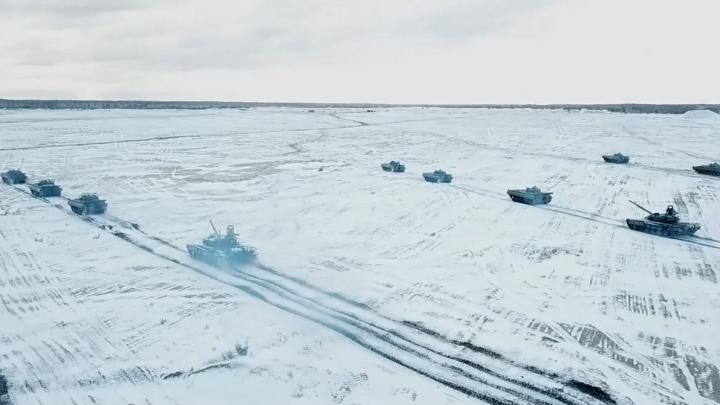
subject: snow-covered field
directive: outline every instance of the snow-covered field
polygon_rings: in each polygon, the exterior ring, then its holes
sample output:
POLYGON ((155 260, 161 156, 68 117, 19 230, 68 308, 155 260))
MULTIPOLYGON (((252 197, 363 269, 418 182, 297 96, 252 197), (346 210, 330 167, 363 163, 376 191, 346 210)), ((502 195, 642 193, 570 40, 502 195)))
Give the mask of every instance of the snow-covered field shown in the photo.
POLYGON ((677 116, 550 111, 407 108, 366 110, 258 108, 246 110, 160 111, 0 111, 0 168, 22 168, 33 181, 53 177, 69 197, 93 191, 109 201, 108 214, 88 221, 70 214, 64 199, 34 200, 19 186, 0 186, 0 370, 7 380, 11 404, 437 404, 464 403, 525 404, 720 404, 720 215, 720 178, 697 175, 690 166, 720 159, 720 120, 701 114, 677 116), (239 270, 219 270, 190 260, 183 248, 210 233, 209 218, 222 227, 233 224, 244 242, 259 249, 259 264, 239 270), (703 224, 696 237, 683 240, 661 238, 628 230, 623 219, 644 215, 628 199, 657 211, 672 203, 686 220, 703 224), (550 206, 532 207, 511 202, 504 190, 531 185, 555 192, 550 206), (420 175, 439 167, 456 176, 452 184, 429 184, 420 175), (398 158, 409 167, 405 174, 383 173, 378 164, 398 158), (618 151, 631 155, 630 165, 605 164, 599 155, 618 151))

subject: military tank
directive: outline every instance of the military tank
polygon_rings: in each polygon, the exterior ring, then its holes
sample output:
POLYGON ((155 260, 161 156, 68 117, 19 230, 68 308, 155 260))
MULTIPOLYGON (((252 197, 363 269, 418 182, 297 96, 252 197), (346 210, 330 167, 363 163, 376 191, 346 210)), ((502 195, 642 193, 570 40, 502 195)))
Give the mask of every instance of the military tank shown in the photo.
POLYGON ((629 162, 629 156, 624 155, 621 153, 615 153, 611 155, 602 155, 602 157, 604 161, 609 163, 624 164, 629 162))
POLYGON ((28 186, 32 194, 33 195, 39 197, 57 197, 61 196, 62 188, 55 184, 53 180, 46 179, 38 182, 39 183, 31 184, 28 186))
POLYGON ((552 199, 552 192, 544 192, 535 186, 534 186, 523 189, 511 189, 507 190, 507 194, 511 197, 512 201, 531 205, 548 204, 552 199))
POLYGON ((720 164, 716 162, 705 165, 693 166, 693 170, 700 174, 703 174, 716 176, 720 176, 720 164))
POLYGON ((254 260, 257 256, 255 248, 241 245, 237 240, 237 236, 232 225, 228 226, 225 235, 219 233, 212 222, 210 221, 211 226, 213 230, 213 234, 203 239, 202 245, 188 244, 187 248, 189 255, 193 258, 215 266, 220 266, 246 263, 254 260))
POLYGON ((20 184, 25 184, 27 181, 27 177, 22 171, 15 169, 11 169, 1 174, 2 180, 5 183, 9 185, 20 184))
POLYGON ((422 174, 425 181, 433 183, 450 183, 454 177, 450 174, 449 174, 442 170, 435 170, 432 172, 426 172, 422 174))
POLYGON ((630 201, 633 204, 644 211, 649 214, 643 219, 626 219, 626 223, 630 229, 638 231, 667 237, 686 236, 692 235, 701 228, 700 224, 680 222, 679 215, 672 205, 667 206, 665 213, 655 213, 651 212, 637 203, 630 201))
POLYGON ((405 171, 405 166, 399 162, 397 161, 391 161, 388 163, 382 163, 381 166, 382 169, 387 172, 397 172, 401 173, 405 171))
POLYGON ((86 193, 75 199, 68 199, 68 203, 73 212, 79 215, 91 215, 102 214, 106 211, 107 205, 106 201, 99 199, 96 194, 86 193))

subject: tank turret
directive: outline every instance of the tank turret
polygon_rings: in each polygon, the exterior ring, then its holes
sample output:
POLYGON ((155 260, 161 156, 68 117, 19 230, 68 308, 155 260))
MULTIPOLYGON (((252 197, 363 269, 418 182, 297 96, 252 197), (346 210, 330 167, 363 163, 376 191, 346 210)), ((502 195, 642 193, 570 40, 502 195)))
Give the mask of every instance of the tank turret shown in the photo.
POLYGON ((644 219, 625 219, 629 228, 638 231, 663 236, 675 237, 676 236, 688 236, 693 234, 701 228, 700 224, 680 222, 680 218, 678 213, 672 205, 668 205, 664 213, 653 213, 635 202, 629 201, 633 204, 644 211, 649 214, 644 219))
POLYGON ((720 176, 720 164, 716 162, 705 165, 693 166, 693 170, 700 174, 703 174, 716 176, 720 176))
POLYGON ((609 163, 624 164, 629 162, 629 156, 624 155, 621 153, 615 153, 611 155, 602 155, 602 157, 604 161, 609 163))
POLYGON ((435 170, 432 172, 426 172, 422 174, 425 181, 433 183, 450 183, 454 177, 450 174, 449 174, 442 170, 435 170))
POLYGON ((511 189, 507 190, 507 193, 510 197, 512 201, 531 205, 544 204, 548 204, 552 199, 552 192, 544 192, 535 186, 534 186, 523 189, 511 189))
POLYGON ((202 245, 192 244, 187 244, 187 250, 192 258, 217 266, 237 264, 253 261, 257 255, 255 248, 249 246, 245 246, 239 243, 237 236, 232 225, 228 226, 225 234, 219 234, 211 220, 210 222, 214 233, 203 239, 202 245))
POLYGON ((69 199, 68 202, 73 212, 80 215, 91 215, 102 214, 106 211, 107 205, 106 201, 99 199, 96 194, 86 193, 75 199, 69 199))
POLYGON ((21 171, 17 169, 12 169, 2 173, 0 176, 5 184, 11 185, 18 184, 25 184, 27 181, 27 176, 21 171))
POLYGON ((53 180, 46 179, 38 182, 39 183, 31 184, 28 186, 32 194, 33 195, 39 197, 57 197, 61 196, 62 188, 55 184, 53 180))
POLYGON ((382 169, 387 172, 398 172, 400 173, 405 171, 405 167, 404 165, 397 161, 391 161, 387 163, 382 163, 381 166, 382 169))

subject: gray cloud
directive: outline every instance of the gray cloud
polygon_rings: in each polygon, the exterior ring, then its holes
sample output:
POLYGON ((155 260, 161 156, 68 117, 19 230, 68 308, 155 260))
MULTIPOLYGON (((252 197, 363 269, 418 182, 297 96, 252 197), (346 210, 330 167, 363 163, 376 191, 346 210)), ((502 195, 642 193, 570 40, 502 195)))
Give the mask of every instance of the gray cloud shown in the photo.
POLYGON ((74 0, 70 1, 56 0, 0 0, 0 7, 4 12, 11 13, 21 13, 27 15, 39 15, 59 17, 86 17, 132 9, 137 9, 143 6, 143 2, 139 0, 118 0, 112 1, 74 0))
POLYGON ((472 1, 464 2, 461 7, 448 7, 429 14, 417 16, 409 15, 401 20, 399 31, 406 35, 421 36, 443 40, 461 40, 481 35, 490 35, 501 32, 517 23, 522 24, 527 17, 545 8, 563 2, 559 0, 522 0, 510 1, 494 0, 492 1, 472 1))
MULTIPOLYGON (((242 93, 254 85, 258 91, 282 82, 288 92, 322 91, 334 94, 358 92, 405 92, 410 97, 419 97, 423 91, 409 81, 424 80, 423 87, 444 94, 452 89, 460 94, 468 83, 485 83, 484 89, 506 80, 503 91, 522 82, 525 88, 539 88, 551 78, 560 85, 573 80, 585 84, 579 73, 605 77, 609 71, 621 78, 629 70, 670 69, 670 64, 640 60, 629 38, 638 35, 637 18, 643 18, 642 38, 673 42, 673 52, 695 55, 696 44, 681 45, 684 38, 710 38, 719 33, 712 19, 714 0, 688 0, 691 4, 681 9, 661 6, 651 0, 639 0, 629 6, 620 0, 451 0, 440 2, 433 0, 345 0, 341 2, 328 0, 210 0, 202 2, 162 0, 147 1, 133 0, 0 0, 0 25, 5 29, 0 39, 0 89, 26 95, 38 82, 48 94, 67 90, 67 94, 141 94, 143 90, 131 86, 154 87, 153 94, 171 94, 181 88, 192 97, 209 98, 242 93), (679 13, 689 25, 669 36, 663 18, 673 18, 679 13), (329 83, 326 88, 308 88, 309 77, 329 83), (614 59, 625 61, 626 72, 618 70, 614 59), (375 82, 359 83, 358 77, 374 78, 375 82)), ((701 69, 710 71, 719 65, 710 53, 703 53, 701 69)), ((643 54, 659 60, 665 54, 657 50, 643 54)), ((645 40, 642 46, 655 46, 645 40)), ((654 76, 644 75, 639 82, 654 76)))
MULTIPOLYGON (((452 46, 461 41, 498 30, 551 1, 521 1, 512 7, 500 0, 470 1, 457 1, 453 7, 436 7, 433 2, 420 2, 397 13, 386 13, 381 2, 365 2, 370 8, 360 13, 357 7, 342 8, 320 1, 272 3, 266 2, 250 2, 248 7, 227 14, 211 13, 207 18, 188 12, 173 12, 173 4, 161 2, 146 7, 137 1, 128 0, 113 2, 38 0, 26 2, 19 0, 0 0, 0 4, 37 21, 45 35, 19 39, 9 50, 15 56, 17 64, 50 65, 65 62, 126 63, 145 68, 183 70, 208 69, 241 69, 266 65, 293 65, 311 62, 327 63, 339 57, 350 57, 358 47, 371 51, 384 49, 382 42, 396 41, 399 48, 390 50, 401 55, 409 42, 425 48, 452 46), (322 20, 327 13, 341 21, 322 20)), ((231 4, 220 2, 220 6, 231 4)))

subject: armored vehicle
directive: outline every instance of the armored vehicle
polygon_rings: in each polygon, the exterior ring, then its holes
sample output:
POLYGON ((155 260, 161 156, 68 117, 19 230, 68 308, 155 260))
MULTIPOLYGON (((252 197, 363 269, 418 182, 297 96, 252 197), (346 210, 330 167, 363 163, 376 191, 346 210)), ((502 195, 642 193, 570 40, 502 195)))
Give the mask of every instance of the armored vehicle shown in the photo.
POLYGON ((615 153, 611 155, 602 155, 603 160, 606 162, 611 163, 624 164, 629 162, 629 156, 624 155, 621 153, 615 153))
POLYGON ((711 175, 716 176, 720 176, 720 164, 716 162, 706 165, 693 166, 693 170, 697 172, 697 173, 711 175))
POLYGON ((537 186, 533 186, 531 187, 527 187, 524 189, 513 189, 507 190, 507 193, 514 202, 516 202, 533 205, 542 204, 548 204, 552 199, 552 192, 545 192, 541 191, 537 186))
POLYGON ((22 171, 15 169, 11 169, 1 174, 2 180, 5 183, 10 185, 17 184, 25 184, 27 181, 27 177, 22 171))
POLYGON ((41 197, 57 197, 61 196, 62 188, 55 184, 53 180, 46 179, 38 182, 39 183, 31 184, 28 186, 31 192, 34 196, 41 197))
POLYGON ((428 182, 435 183, 450 183, 454 177, 452 175, 447 173, 442 170, 435 170, 432 172, 426 172, 422 174, 423 178, 428 182))
POLYGON ((202 245, 188 244, 187 249, 192 258, 217 266, 240 264, 252 261, 257 257, 255 248, 241 245, 237 240, 237 236, 232 225, 227 227, 226 234, 222 235, 218 232, 211 220, 210 223, 214 233, 203 239, 202 245))
POLYGON ((391 161, 388 163, 382 163, 381 166, 382 169, 387 172, 400 172, 400 173, 405 171, 405 166, 399 162, 397 161, 391 161))
POLYGON ((665 213, 653 213, 633 201, 629 201, 633 204, 644 211, 649 214, 643 219, 626 219, 626 223, 630 229, 642 232, 663 236, 671 237, 691 235, 701 228, 700 224, 694 223, 688 223, 680 222, 678 213, 671 204, 667 207, 665 213))
POLYGON ((102 214, 106 211, 107 205, 106 201, 99 199, 97 195, 86 193, 75 199, 69 199, 68 202, 73 212, 80 215, 89 215, 102 214))

